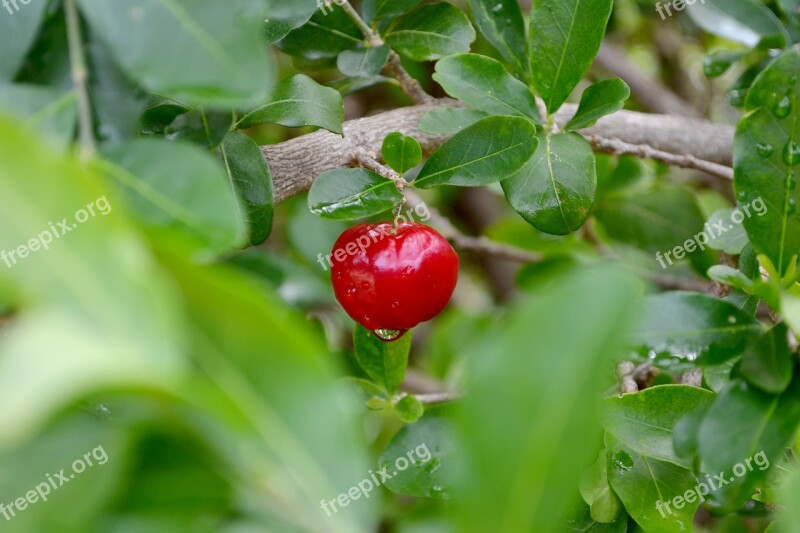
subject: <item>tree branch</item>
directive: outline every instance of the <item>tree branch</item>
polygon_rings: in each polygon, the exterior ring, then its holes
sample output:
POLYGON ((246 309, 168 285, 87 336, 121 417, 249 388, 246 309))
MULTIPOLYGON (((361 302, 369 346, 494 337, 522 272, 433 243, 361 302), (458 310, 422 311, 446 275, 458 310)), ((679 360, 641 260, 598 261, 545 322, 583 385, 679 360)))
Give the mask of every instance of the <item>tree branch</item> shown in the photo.
MULTIPOLYGON (((430 153, 440 146, 446 138, 421 132, 417 125, 421 117, 429 111, 446 106, 459 106, 458 102, 448 99, 438 99, 428 103, 393 110, 369 117, 348 121, 344 125, 344 137, 323 131, 306 135, 275 145, 261 147, 263 152, 269 162, 275 187, 275 200, 279 202, 308 189, 315 178, 325 170, 351 167, 353 154, 360 148, 370 153, 380 153, 383 139, 394 130, 413 137, 419 141, 426 153, 430 153)), ((614 139, 627 145, 646 146, 656 151, 677 156, 685 156, 694 160, 731 166, 734 127, 713 124, 706 121, 682 117, 641 113, 630 111, 621 111, 602 119, 595 125, 580 132, 588 137, 595 136, 604 139, 614 139)), ((556 123, 563 126, 575 112, 576 106, 566 105, 555 116, 556 123)))

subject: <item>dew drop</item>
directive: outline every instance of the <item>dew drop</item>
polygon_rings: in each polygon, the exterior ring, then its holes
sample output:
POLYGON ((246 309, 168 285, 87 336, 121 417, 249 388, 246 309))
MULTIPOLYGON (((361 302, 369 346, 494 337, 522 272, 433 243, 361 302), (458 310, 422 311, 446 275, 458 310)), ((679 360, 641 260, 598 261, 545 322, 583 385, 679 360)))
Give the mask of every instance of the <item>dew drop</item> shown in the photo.
POLYGON ((795 213, 796 211, 796 202, 794 198, 789 198, 787 209, 787 214, 791 215, 795 213))
POLYGON ((747 196, 747 195, 746 191, 742 190, 738 192, 737 195, 738 200, 742 201, 746 200, 747 196))
POLYGON ((795 141, 791 141, 785 146, 783 154, 784 161, 787 165, 792 166, 797 165, 800 161, 800 145, 795 141))
POLYGON ((429 473, 435 472, 441 468, 441 461, 438 457, 433 457, 429 463, 424 466, 423 470, 429 473))
POLYGON ((791 101, 788 95, 785 96, 774 105, 773 110, 774 114, 779 118, 785 118, 791 113, 792 107, 791 101))
POLYGON ((429 491, 429 497, 440 498, 446 498, 447 495, 443 486, 437 485, 433 485, 429 491))
POLYGON ((394 301, 393 303, 392 301, 391 308, 395 310, 396 310, 400 308, 400 302, 398 301, 394 301))
POLYGON ((786 185, 789 190, 793 190, 795 189, 797 184, 797 180, 795 178, 793 173, 791 173, 786 179, 786 185))
POLYGON ((634 465, 633 459, 625 451, 621 451, 612 455, 612 463, 616 466, 618 470, 622 472, 630 470, 634 465))
POLYGON ((762 143, 757 145, 757 152, 759 156, 763 158, 767 158, 771 156, 774 152, 774 148, 771 144, 762 143))
POLYGON ((391 342, 397 340, 403 336, 408 330, 386 329, 377 329, 372 332, 377 338, 385 342, 391 342))

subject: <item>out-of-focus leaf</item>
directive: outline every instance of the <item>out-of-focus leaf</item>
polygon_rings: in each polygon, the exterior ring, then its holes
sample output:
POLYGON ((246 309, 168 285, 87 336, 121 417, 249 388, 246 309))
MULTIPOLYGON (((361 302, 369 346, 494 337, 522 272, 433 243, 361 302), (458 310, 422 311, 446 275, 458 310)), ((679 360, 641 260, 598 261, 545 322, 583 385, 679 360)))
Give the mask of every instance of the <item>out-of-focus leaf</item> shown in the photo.
POLYGON ((706 0, 702 2, 687 3, 687 12, 695 23, 708 32, 733 41, 738 42, 750 47, 756 46, 763 38, 776 37, 781 39, 775 43, 778 48, 783 46, 788 39, 788 35, 777 17, 763 4, 754 0, 706 0))
POLYGON ((33 44, 42 22, 48 3, 44 1, 28 1, 27 5, 21 2, 5 4, 0 12, 0 59, 0 83, 13 80, 28 51, 33 44))
POLYGON ((0 85, 0 110, 22 120, 25 128, 36 132, 52 142, 59 149, 65 150, 74 137, 77 114, 75 95, 73 91, 62 91, 50 87, 16 84, 0 85))
POLYGON ((621 502, 609 485, 607 470, 606 450, 604 448, 600 453, 598 459, 582 476, 580 482, 580 490, 582 498, 590 507, 590 515, 592 519, 602 523, 609 523, 614 522, 622 508, 621 502))
POLYGON ((387 343, 380 340, 370 331, 357 323, 354 330, 354 348, 356 358, 359 364, 372 379, 389 393, 393 394, 404 379, 411 343, 411 334, 407 334, 395 341, 387 343))
POLYGON ((793 374, 793 353, 788 344, 789 331, 785 323, 780 323, 771 330, 763 335, 750 349, 746 350, 738 370, 746 380, 757 387, 767 392, 778 394, 782 393, 790 384, 793 374))
POLYGON ((352 77, 369 77, 378 75, 381 71, 388 60, 391 50, 388 46, 384 45, 383 46, 346 50, 340 53, 337 60, 337 67, 345 76, 352 77))

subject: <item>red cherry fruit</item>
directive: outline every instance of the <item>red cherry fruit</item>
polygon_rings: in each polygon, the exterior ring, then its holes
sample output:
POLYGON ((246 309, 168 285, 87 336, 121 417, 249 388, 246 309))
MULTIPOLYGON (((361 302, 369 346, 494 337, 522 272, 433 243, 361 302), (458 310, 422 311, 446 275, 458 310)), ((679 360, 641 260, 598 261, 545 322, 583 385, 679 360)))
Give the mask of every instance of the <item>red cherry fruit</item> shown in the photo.
POLYGON ((444 237, 432 228, 415 222, 402 222, 394 229, 390 222, 375 225, 363 224, 352 227, 343 232, 334 245, 332 257, 332 282, 336 297, 351 318, 373 332, 383 340, 396 340, 409 329, 438 315, 448 303, 456 286, 459 264, 458 256, 444 237))

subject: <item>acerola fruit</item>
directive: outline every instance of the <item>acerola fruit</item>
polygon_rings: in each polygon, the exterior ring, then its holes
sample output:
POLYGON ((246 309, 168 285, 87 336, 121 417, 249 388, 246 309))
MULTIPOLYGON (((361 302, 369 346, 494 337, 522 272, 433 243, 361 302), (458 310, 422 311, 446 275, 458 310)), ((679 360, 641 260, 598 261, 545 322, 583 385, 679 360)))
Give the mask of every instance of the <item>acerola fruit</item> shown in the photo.
POLYGON ((378 338, 388 341, 398 339, 409 329, 438 315, 448 303, 456 286, 459 266, 459 257, 444 237, 432 228, 415 222, 401 222, 394 231, 392 223, 386 222, 375 225, 363 224, 352 227, 343 232, 334 245, 332 257, 332 280, 335 296, 351 318, 376 334, 378 338))

